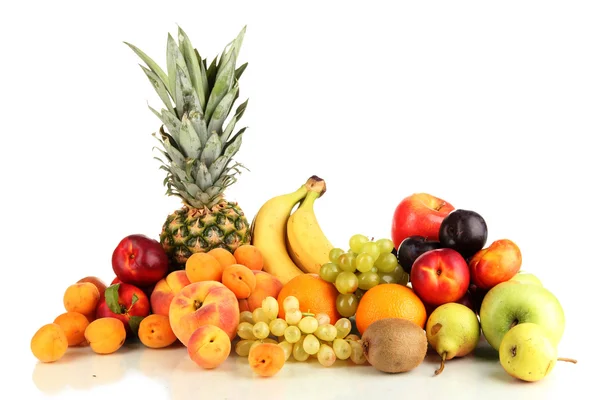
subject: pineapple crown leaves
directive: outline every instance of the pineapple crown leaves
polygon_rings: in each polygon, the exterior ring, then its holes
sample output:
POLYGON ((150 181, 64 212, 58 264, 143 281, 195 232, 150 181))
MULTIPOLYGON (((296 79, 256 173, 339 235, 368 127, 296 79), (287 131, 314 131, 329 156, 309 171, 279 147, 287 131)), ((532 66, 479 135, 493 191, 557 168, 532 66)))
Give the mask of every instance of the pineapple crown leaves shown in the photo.
POLYGON ((233 106, 239 96, 239 80, 247 66, 247 62, 236 68, 239 53, 247 27, 242 29, 234 40, 227 44, 220 55, 215 57, 210 64, 202 58, 182 28, 178 26, 178 42, 169 34, 167 38, 166 61, 166 72, 144 52, 132 44, 125 42, 142 60, 146 66, 140 65, 164 105, 160 110, 148 107, 162 123, 159 134, 154 136, 160 141, 162 149, 158 148, 163 158, 154 157, 163 163, 160 168, 168 172, 163 184, 167 187, 166 195, 176 195, 193 207, 210 207, 219 202, 225 188, 236 182, 235 175, 240 173, 241 163, 230 165, 233 157, 240 148, 245 127, 233 133, 247 106, 248 100, 239 104, 232 116, 233 106))

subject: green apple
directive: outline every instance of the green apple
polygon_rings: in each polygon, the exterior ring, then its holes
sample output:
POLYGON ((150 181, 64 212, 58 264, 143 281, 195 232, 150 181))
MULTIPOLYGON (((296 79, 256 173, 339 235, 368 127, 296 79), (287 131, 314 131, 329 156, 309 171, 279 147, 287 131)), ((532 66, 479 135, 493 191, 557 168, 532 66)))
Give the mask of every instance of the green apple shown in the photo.
POLYGON ((509 281, 517 282, 527 284, 535 284, 540 286, 544 286, 543 285, 541 281, 538 277, 531 273, 521 272, 519 272, 513 276, 509 281))
POLYGON ((480 319, 482 332, 486 340, 497 351, 504 336, 515 325, 528 322, 535 323, 548 330, 550 340, 557 346, 562 337, 565 326, 565 317, 563 309, 557 298, 547 289, 539 285, 514 283, 516 282, 507 281, 496 285, 485 294, 480 310, 480 319))

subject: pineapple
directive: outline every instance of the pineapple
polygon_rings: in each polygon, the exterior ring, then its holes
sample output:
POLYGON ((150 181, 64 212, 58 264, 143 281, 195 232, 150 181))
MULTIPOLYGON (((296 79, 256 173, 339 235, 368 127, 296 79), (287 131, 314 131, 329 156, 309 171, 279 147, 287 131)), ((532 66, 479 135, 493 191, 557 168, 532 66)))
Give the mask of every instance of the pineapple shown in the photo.
POLYGON ((231 160, 240 148, 245 127, 233 132, 247 105, 247 100, 240 104, 231 116, 231 110, 239 95, 238 82, 248 63, 235 67, 246 28, 244 27, 235 39, 209 64, 192 45, 186 33, 179 27, 177 43, 169 33, 167 40, 167 72, 163 71, 157 64, 136 46, 125 42, 142 60, 146 65, 141 67, 164 104, 164 108, 159 111, 149 107, 162 123, 158 134, 153 134, 161 143, 159 162, 166 175, 164 182, 166 194, 179 197, 182 201, 182 208, 169 215, 163 225, 159 240, 169 257, 172 270, 183 269, 189 256, 197 252, 206 252, 218 247, 224 248, 233 253, 240 245, 249 244, 251 239, 248 221, 238 204, 225 200, 224 190, 236 182, 236 177, 243 165, 231 160))

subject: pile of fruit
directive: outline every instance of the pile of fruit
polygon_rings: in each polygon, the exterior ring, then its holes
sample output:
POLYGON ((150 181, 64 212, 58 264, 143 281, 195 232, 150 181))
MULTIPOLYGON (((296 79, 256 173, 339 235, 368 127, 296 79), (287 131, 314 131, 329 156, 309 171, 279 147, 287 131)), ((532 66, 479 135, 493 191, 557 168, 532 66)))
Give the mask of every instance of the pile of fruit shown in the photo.
POLYGON ((314 175, 290 192, 267 199, 250 223, 238 204, 225 200, 224 190, 235 182, 243 166, 232 160, 240 148, 246 127, 235 130, 246 109, 247 100, 233 108, 239 96, 239 81, 248 64, 237 65, 245 28, 210 64, 192 45, 185 32, 179 28, 177 40, 168 35, 166 71, 135 45, 127 44, 144 62, 143 70, 165 107, 151 110, 162 123, 157 138, 162 145, 161 156, 168 195, 178 196, 184 204, 167 217, 156 240, 143 234, 132 234, 117 242, 111 258, 114 277, 108 286, 98 277, 87 276, 67 287, 63 297, 64 312, 35 332, 31 340, 31 353, 42 362, 57 362, 71 347, 87 347, 99 355, 115 353, 128 341, 138 341, 150 349, 180 345, 201 369, 218 368, 232 353, 248 359, 249 367, 259 376, 274 376, 288 362, 306 362, 314 359, 325 368, 341 360, 391 373, 407 372, 420 365, 431 347, 440 357, 439 375, 447 361, 473 353, 482 336, 498 354, 500 364, 512 377, 534 382, 549 374, 558 360, 557 349, 565 328, 565 314, 558 300, 535 276, 521 272, 522 252, 515 242, 502 238, 488 243, 487 221, 475 211, 458 209, 442 199, 423 192, 406 196, 394 210, 390 238, 353 234, 345 245, 336 247, 328 239, 318 223, 313 204, 327 192, 325 180, 314 175))

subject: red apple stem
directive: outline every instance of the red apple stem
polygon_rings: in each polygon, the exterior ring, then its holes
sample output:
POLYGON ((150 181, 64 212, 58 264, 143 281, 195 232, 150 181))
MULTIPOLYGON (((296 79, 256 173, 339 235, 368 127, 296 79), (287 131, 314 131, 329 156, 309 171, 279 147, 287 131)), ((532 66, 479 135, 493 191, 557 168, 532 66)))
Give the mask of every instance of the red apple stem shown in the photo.
POLYGON ((447 353, 445 352, 444 351, 441 355, 441 363, 439 368, 435 370, 435 376, 439 375, 443 370, 444 370, 446 357, 447 353))
POLYGON ((566 358, 561 357, 557 358, 557 361, 561 361, 568 362, 575 364, 577 363, 577 360, 572 358, 566 358))

